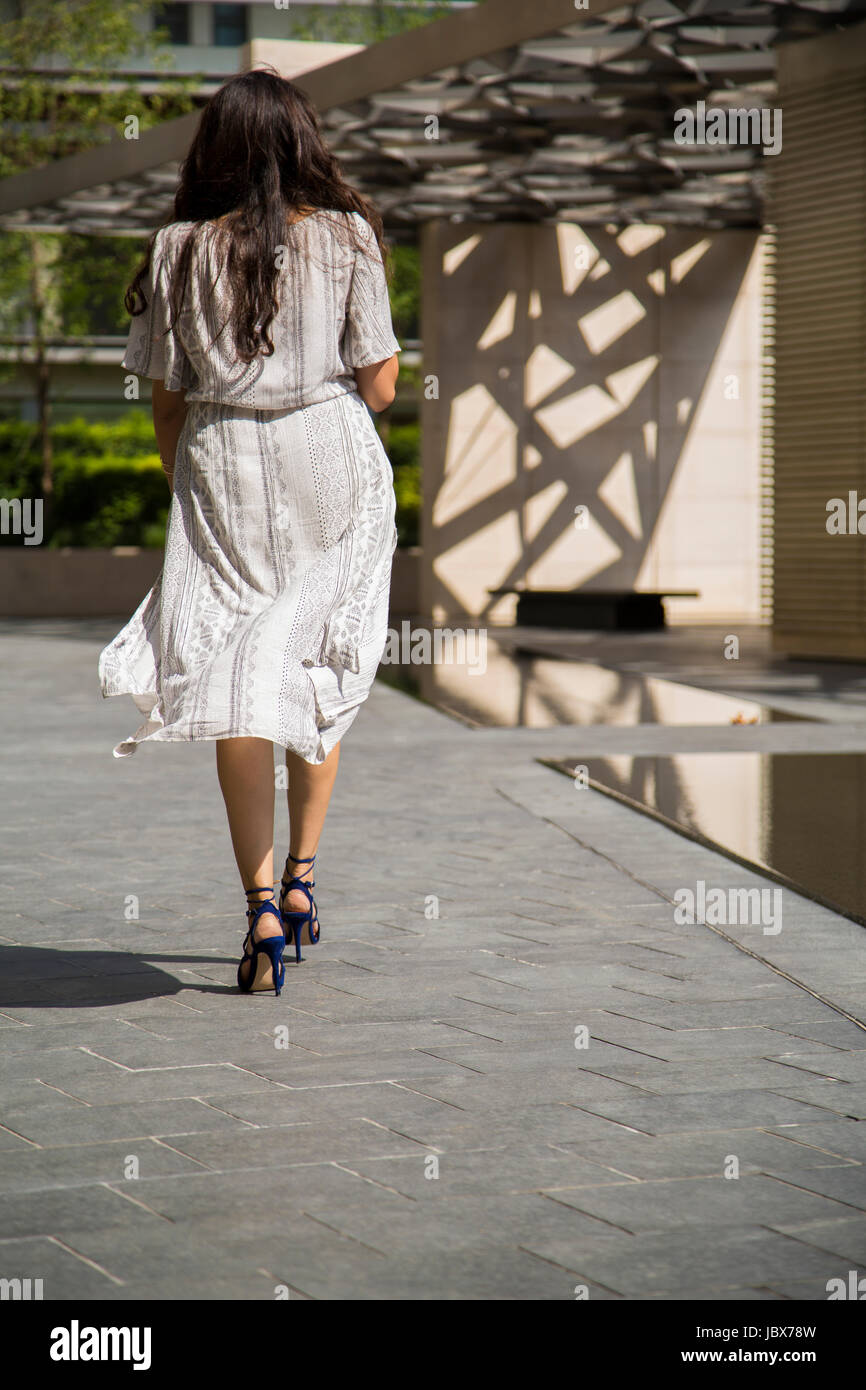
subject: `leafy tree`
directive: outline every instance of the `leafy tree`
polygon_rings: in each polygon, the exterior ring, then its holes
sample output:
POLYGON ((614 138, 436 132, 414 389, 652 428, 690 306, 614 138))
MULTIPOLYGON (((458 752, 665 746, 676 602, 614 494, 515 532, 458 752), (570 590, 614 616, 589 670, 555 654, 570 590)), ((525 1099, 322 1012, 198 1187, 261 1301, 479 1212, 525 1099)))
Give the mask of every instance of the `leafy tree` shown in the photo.
MULTIPOLYGON (((192 110, 200 77, 163 77, 154 93, 142 93, 135 76, 123 77, 122 65, 132 54, 147 55, 154 71, 166 71, 172 62, 165 29, 146 32, 145 19, 155 6, 147 0, 5 0, 6 19, 0 22, 0 116, 5 139, 0 151, 0 178, 43 165, 122 135, 128 116, 137 116, 141 130, 192 110)), ((46 534, 51 535, 54 471, 50 409, 50 370, 46 350, 52 336, 121 331, 127 326, 121 296, 139 256, 139 242, 126 238, 87 238, 60 233, 31 232, 24 228, 0 233, 0 334, 29 337, 36 383, 38 440, 46 534)), ((409 0, 398 6, 378 0, 372 5, 313 6, 303 17, 289 17, 287 38, 372 43, 451 12, 445 0, 409 0)), ((396 248, 392 299, 395 321, 402 336, 415 336, 417 329, 418 272, 415 248, 396 248)))
MULTIPOLYGON (((0 23, 0 69, 3 73, 0 112, 5 137, 0 152, 0 178, 55 161, 121 134, 127 117, 137 116, 140 129, 192 109, 194 79, 166 80, 156 94, 143 94, 134 76, 124 78, 117 70, 131 54, 148 54, 157 70, 170 62, 164 31, 146 33, 143 20, 152 7, 148 0, 63 0, 14 0, 11 17, 0 23)), ((24 231, 4 237, 0 253, 3 285, 14 313, 32 339, 32 363, 36 378, 38 430, 42 467, 41 485, 47 528, 50 532, 54 486, 49 400, 50 370, 46 350, 48 340, 60 327, 64 295, 69 313, 76 296, 70 286, 75 277, 71 257, 62 255, 58 235, 24 231), (57 281, 57 267, 65 265, 65 289, 57 281)), ((86 283, 84 273, 94 261, 76 263, 82 288, 86 283)))
POLYGON ((406 0, 398 5, 382 0, 374 0, 371 5, 344 4, 335 6, 313 5, 305 8, 304 14, 290 14, 287 38, 365 44, 375 43, 405 30, 421 26, 452 12, 452 7, 444 0, 406 0))
POLYGON ((420 268, 420 259, 417 246, 398 244, 391 249, 393 276, 390 287, 390 299, 395 331, 399 337, 417 338, 419 334, 420 268))
POLYGON ((167 70, 172 60, 165 30, 146 31, 143 22, 154 6, 146 0, 62 0, 18 0, 13 17, 0 23, 0 68, 4 78, 0 101, 4 138, 0 153, 0 178, 53 161, 105 141, 122 132, 124 119, 136 114, 143 129, 192 109, 195 79, 164 77, 156 93, 143 94, 136 75, 125 75, 118 69, 132 55, 147 56, 156 71, 167 70))
POLYGON ((56 267, 57 300, 60 332, 63 337, 80 337, 107 335, 126 335, 130 319, 123 302, 124 293, 142 258, 143 243, 138 237, 69 235, 60 238, 63 254, 56 267))

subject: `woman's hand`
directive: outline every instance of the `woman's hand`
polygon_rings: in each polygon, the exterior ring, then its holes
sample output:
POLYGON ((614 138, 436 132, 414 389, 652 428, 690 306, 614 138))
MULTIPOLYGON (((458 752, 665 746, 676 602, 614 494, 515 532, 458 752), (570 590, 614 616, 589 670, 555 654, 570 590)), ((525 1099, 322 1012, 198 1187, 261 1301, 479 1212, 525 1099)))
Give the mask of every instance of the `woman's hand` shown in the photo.
POLYGON ((154 428, 158 449, 169 486, 172 491, 175 460, 178 442, 185 421, 188 408, 183 391, 168 391, 162 381, 154 381, 152 388, 152 408, 154 428))

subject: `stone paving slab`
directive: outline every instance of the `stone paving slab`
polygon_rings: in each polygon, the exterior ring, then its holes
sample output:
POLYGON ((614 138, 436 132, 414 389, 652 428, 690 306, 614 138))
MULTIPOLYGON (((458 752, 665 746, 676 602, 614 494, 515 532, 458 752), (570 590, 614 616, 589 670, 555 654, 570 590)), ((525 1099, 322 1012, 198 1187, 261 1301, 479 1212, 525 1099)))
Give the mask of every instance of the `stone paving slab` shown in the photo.
MULTIPOLYGON (((69 1232, 62 1237, 50 1236, 15 1238, 0 1238, 0 1256, 4 1269, 22 1271, 17 1277, 42 1278, 44 1295, 48 1299, 51 1290, 66 1289, 68 1297, 74 1297, 78 1300, 99 1300, 110 1298, 115 1290, 122 1296, 129 1297, 125 1283, 71 1247, 68 1242, 69 1232)), ((110 1228, 110 1239, 115 1245, 119 1242, 116 1228, 110 1228)))
POLYGON ((764 1090, 750 1089, 741 1091, 714 1091, 710 1103, 707 1091, 692 1096, 681 1094, 617 1102, 593 1101, 584 1107, 592 1113, 650 1134, 708 1130, 734 1127, 749 1129, 771 1124, 775 1126, 807 1124, 826 1117, 826 1109, 764 1090))
MULTIPOLYGON (((56 1188, 72 1188, 99 1183, 112 1184, 122 1180, 129 1165, 130 1144, 127 1140, 101 1144, 97 1143, 42 1149, 30 1148, 25 1162, 21 1162, 16 1155, 5 1152, 0 1153, 0 1183, 4 1193, 40 1192, 56 1188)), ((202 1165, 157 1140, 139 1138, 135 1142, 135 1157, 141 1174, 148 1176, 200 1172, 202 1165)))
MULTIPOLYGON (((556 1145, 608 1168, 622 1176, 643 1180, 667 1180, 673 1171, 683 1179, 719 1177, 725 1169, 731 1154, 737 1156, 740 1175, 765 1173, 780 1176, 814 1168, 860 1166, 858 1160, 835 1151, 844 1143, 828 1137, 823 1148, 817 1139, 811 1144, 802 1139, 789 1137, 786 1131, 771 1132, 730 1129, 697 1134, 647 1135, 632 1131, 619 1135, 616 1140, 578 1141, 558 1140, 556 1145)), ((797 1136, 808 1127, 796 1126, 797 1136)))
MULTIPOLYGON (((43 1277, 49 1299, 272 1299, 281 1284, 297 1299, 574 1299, 578 1283, 595 1299, 823 1300, 827 1280, 866 1266, 866 1028, 864 1022, 865 929, 786 891, 783 932, 677 925, 672 894, 682 884, 767 886, 767 881, 594 791, 577 795, 569 780, 537 763, 575 751, 574 729, 472 730, 392 690, 377 685, 348 742, 317 871, 323 941, 288 971, 283 997, 241 998, 233 982, 245 924, 210 744, 145 747, 129 761, 110 757, 135 715, 130 701, 102 702, 95 689, 95 655, 116 630, 110 623, 59 623, 1 624, 9 658, 0 670, 7 790, 0 821, 0 1276, 43 1277), (740 1177, 723 1176, 732 1155, 740 1177)), ((579 747, 603 750, 842 747, 866 752, 866 720, 825 726, 790 723, 735 729, 581 729, 579 747)), ((285 804, 277 795, 280 853, 285 847, 285 804)))
POLYGON ((849 1047, 861 1051, 860 1029, 855 1025, 842 1018, 836 1020, 818 1021, 806 1025, 802 1023, 787 1023, 783 1026, 776 1024, 769 1025, 791 1036, 819 1044, 824 1047, 834 1047, 842 1051, 849 1047))
MULTIPOLYGON (((785 1218, 790 1209, 790 1187, 781 1180, 759 1173, 742 1175, 736 1180, 722 1177, 650 1180, 593 1190, 558 1190, 556 1196, 583 1213, 608 1222, 634 1234, 670 1231, 691 1226, 696 1208, 700 1210, 702 1225, 720 1225, 727 1228, 759 1220, 769 1226, 785 1218)), ((798 1209, 804 1223, 836 1220, 847 1215, 843 1204, 830 1198, 803 1191, 798 1202, 798 1209)))
POLYGON ((555 1247, 549 1240, 539 1252, 551 1258, 583 1264, 575 1273, 581 1275, 590 1269, 594 1280, 626 1297, 639 1299, 656 1295, 690 1297, 689 1289, 693 1287, 707 1294, 726 1288, 742 1287, 746 1270, 749 1288, 772 1287, 774 1280, 802 1279, 812 1292, 800 1297, 815 1297, 819 1287, 824 1298, 826 1281, 843 1273, 838 1256, 761 1226, 729 1229, 694 1224, 665 1232, 634 1236, 620 1234, 604 1243, 587 1244, 579 1252, 565 1240, 555 1247))
POLYGON ((788 1235, 855 1263, 862 1258, 862 1244, 866 1230, 866 1218, 859 1214, 826 1221, 798 1222, 776 1228, 783 1234, 788 1235))
MULTIPOLYGON (((827 1117, 826 1121, 811 1125, 796 1126, 796 1135, 790 1135, 801 1143, 862 1163, 866 1158, 866 1127, 862 1123, 849 1121, 838 1117, 827 1117)), ((775 1132, 770 1126, 771 1132, 775 1132)))

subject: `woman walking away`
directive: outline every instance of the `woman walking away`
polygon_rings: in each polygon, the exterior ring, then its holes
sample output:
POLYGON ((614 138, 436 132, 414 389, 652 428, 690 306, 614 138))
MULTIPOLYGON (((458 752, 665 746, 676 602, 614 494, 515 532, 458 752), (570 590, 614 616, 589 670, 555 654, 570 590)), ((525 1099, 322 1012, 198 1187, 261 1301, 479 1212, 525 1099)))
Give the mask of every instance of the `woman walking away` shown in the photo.
POLYGON ((162 572, 130 621, 99 656, 99 679, 103 696, 132 695, 145 723, 113 752, 124 757, 144 742, 215 740, 218 777, 247 905, 247 931, 237 977, 241 991, 282 990, 284 947, 320 940, 312 871, 339 761, 339 744, 369 692, 386 641, 390 572, 396 536, 391 468, 369 412, 383 410, 394 398, 398 362, 387 291, 381 217, 345 180, 322 139, 314 107, 298 88, 272 71, 256 70, 232 78, 209 100, 181 172, 171 221, 158 230, 125 299, 133 319, 123 366, 152 379, 153 427, 172 494, 162 572), (275 901, 273 855, 274 743, 287 750, 290 850, 275 901))

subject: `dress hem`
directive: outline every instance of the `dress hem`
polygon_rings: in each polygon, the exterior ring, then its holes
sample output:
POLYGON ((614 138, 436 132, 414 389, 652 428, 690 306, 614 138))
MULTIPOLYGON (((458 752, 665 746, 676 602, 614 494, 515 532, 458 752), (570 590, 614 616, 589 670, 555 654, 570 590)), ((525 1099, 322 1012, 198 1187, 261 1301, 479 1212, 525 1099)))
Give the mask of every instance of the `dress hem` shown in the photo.
MULTIPOLYGON (((146 743, 167 742, 182 743, 215 742, 231 738, 248 737, 261 738, 298 756, 311 765, 320 765, 340 741, 358 713, 362 702, 350 709, 342 712, 340 719, 341 728, 335 739, 337 721, 327 721, 319 726, 316 756, 311 758, 305 752, 269 731, 252 728, 213 734, 185 734, 177 731, 176 726, 152 717, 159 705, 159 695, 153 694, 153 705, 147 706, 152 693, 123 690, 103 691, 103 698, 110 699, 127 697, 133 699, 142 715, 146 715, 145 722, 133 734, 116 745, 112 751, 113 757, 120 759, 132 756, 146 743)), ((313 687, 317 718, 322 718, 315 681, 312 675, 313 667, 306 670, 313 687)))

